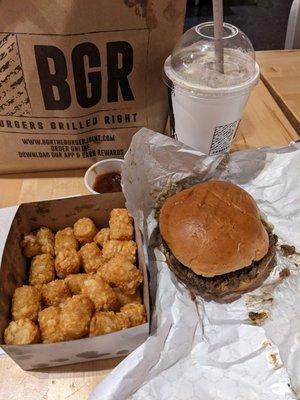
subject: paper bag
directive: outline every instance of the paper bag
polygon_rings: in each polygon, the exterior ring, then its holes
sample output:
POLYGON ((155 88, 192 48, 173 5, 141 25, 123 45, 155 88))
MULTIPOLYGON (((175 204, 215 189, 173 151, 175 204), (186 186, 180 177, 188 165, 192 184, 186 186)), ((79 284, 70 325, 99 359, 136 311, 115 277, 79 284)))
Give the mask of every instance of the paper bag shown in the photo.
POLYGON ((0 8, 0 173, 24 171, 79 168, 88 166, 101 158, 122 158, 128 147, 135 132, 144 126, 160 131, 164 130, 167 117, 167 91, 162 82, 161 74, 164 61, 182 32, 185 9, 185 0, 33 0, 29 2, 18 0, 1 0, 0 8))

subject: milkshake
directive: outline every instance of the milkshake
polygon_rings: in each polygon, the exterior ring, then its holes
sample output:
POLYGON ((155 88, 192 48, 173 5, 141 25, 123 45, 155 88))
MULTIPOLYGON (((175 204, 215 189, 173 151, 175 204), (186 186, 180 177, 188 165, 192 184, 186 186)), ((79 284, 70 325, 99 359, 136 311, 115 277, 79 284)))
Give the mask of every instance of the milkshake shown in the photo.
POLYGON ((215 155, 228 152, 251 91, 259 79, 259 68, 255 60, 254 50, 247 36, 237 28, 229 24, 223 23, 224 73, 217 71, 215 59, 215 44, 213 22, 208 22, 192 28, 184 34, 174 49, 172 54, 166 59, 164 67, 164 81, 169 87, 170 121, 172 136, 187 145, 201 151, 205 154, 215 155))

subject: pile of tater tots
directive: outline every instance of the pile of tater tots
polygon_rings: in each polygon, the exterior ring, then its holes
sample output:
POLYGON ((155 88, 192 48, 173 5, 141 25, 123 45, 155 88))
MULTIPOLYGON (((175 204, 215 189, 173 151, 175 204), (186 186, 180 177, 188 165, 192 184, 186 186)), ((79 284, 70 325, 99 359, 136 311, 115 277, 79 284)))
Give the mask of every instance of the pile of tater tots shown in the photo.
POLYGON ((84 337, 101 335, 146 323, 146 311, 141 299, 139 287, 143 281, 142 274, 135 265, 137 248, 134 238, 134 230, 132 217, 124 207, 110 211, 109 227, 99 230, 91 218, 81 218, 71 227, 67 227, 54 233, 46 226, 24 236, 21 244, 24 254, 30 261, 28 284, 17 288, 14 293, 11 306, 12 319, 5 331, 4 338, 6 344, 15 344, 50 343, 78 339, 84 337))

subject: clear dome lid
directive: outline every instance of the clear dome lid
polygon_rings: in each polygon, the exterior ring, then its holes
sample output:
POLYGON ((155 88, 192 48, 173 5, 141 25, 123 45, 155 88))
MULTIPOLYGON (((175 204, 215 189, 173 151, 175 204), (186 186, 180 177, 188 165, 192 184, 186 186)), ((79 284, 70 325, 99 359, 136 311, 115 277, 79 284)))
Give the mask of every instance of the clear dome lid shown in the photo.
POLYGON ((216 40, 214 37, 214 26, 213 22, 207 22, 196 26, 186 31, 176 45, 171 55, 167 59, 164 66, 164 81, 169 87, 173 88, 174 84, 182 90, 195 92, 207 89, 218 92, 228 88, 232 89, 239 88, 254 77, 258 78, 259 70, 257 63, 255 61, 255 53, 252 44, 246 35, 240 30, 234 26, 226 23, 223 24, 223 38, 220 39, 222 44, 224 57, 224 73, 218 71, 216 61, 215 50, 216 40))

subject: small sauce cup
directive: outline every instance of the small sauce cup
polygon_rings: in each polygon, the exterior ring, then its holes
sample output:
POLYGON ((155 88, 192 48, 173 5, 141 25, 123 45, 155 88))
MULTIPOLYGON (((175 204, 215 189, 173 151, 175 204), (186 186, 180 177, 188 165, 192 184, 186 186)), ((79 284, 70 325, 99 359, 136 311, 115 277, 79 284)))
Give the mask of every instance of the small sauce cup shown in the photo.
POLYGON ((98 162, 92 165, 86 172, 84 178, 84 182, 86 187, 91 193, 95 194, 104 193, 108 193, 108 191, 103 192, 94 190, 94 186, 96 182, 97 177, 101 175, 105 175, 106 174, 115 172, 121 175, 123 165, 124 161, 123 159, 107 159, 98 162))

